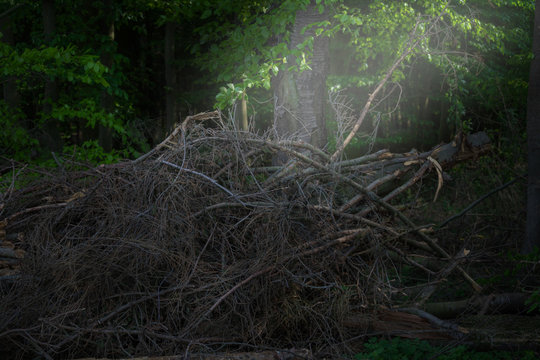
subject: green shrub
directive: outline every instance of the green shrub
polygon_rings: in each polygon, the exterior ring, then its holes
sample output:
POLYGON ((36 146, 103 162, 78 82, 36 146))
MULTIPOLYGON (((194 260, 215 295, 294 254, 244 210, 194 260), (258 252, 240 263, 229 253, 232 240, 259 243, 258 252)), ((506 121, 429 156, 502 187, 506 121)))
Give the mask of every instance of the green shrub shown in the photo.
POLYGON ((522 351, 518 353, 513 353, 505 351, 500 351, 480 352, 474 351, 462 345, 451 348, 445 347, 438 347, 430 345, 427 341, 413 340, 407 340, 399 338, 395 338, 391 340, 372 338, 364 345, 366 351, 355 355, 355 360, 391 360, 395 359, 406 360, 422 360, 427 359, 450 360, 465 360, 469 359, 474 360, 521 359, 533 360, 538 357, 531 351, 522 351))

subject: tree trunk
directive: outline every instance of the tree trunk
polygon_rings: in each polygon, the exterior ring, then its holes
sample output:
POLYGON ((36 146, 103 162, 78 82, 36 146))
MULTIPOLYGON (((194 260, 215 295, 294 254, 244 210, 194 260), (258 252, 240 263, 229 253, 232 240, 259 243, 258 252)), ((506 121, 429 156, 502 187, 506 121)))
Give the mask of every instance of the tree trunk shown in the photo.
MULTIPOLYGON (((115 34, 114 12, 113 1, 111 0, 106 0, 104 4, 105 16, 105 22, 104 27, 109 41, 101 55, 100 59, 103 65, 111 68, 113 64, 113 58, 115 34)), ((100 146, 107 152, 112 151, 112 132, 111 128, 100 124, 99 129, 98 141, 100 146)), ((107 113, 112 113, 114 109, 114 96, 105 89, 103 88, 101 96, 101 106, 105 111, 107 113)))
MULTIPOLYGON (((324 105, 326 101, 326 76, 328 69, 328 37, 316 37, 313 28, 302 33, 303 28, 310 24, 325 20, 326 16, 319 13, 313 0, 305 10, 301 10, 297 12, 289 46, 292 50, 309 37, 315 37, 312 55, 308 60, 311 60, 310 68, 299 73, 284 71, 274 82, 275 107, 274 112, 274 126, 278 137, 293 137, 319 147, 326 145, 326 134, 324 114, 324 105)), ((295 58, 288 62, 294 64, 295 58)))
POLYGON ((248 119, 247 112, 247 105, 246 92, 244 91, 242 95, 241 103, 242 109, 242 118, 241 129, 244 131, 248 131, 249 129, 248 119))
POLYGON ((533 251, 534 247, 540 247, 540 0, 536 0, 535 19, 533 37, 533 58, 531 63, 529 80, 528 95, 527 118, 528 152, 528 177, 526 238, 522 247, 522 253, 529 253, 533 251))
MULTIPOLYGON (((43 116, 45 117, 45 122, 44 126, 45 136, 42 140, 44 147, 53 151, 60 151, 62 148, 62 141, 57 121, 54 121, 50 116, 53 108, 53 104, 58 100, 58 92, 56 79, 52 78, 47 78, 45 82, 44 91, 44 95, 42 107, 43 116)), ((50 47, 56 30, 56 19, 55 4, 54 0, 42 0, 42 11, 45 43, 50 47)))
POLYGON ((163 132, 165 134, 169 133, 172 129, 176 120, 176 73, 174 65, 175 57, 175 37, 176 25, 173 21, 168 21, 165 26, 165 53, 164 58, 165 74, 166 114, 163 132))

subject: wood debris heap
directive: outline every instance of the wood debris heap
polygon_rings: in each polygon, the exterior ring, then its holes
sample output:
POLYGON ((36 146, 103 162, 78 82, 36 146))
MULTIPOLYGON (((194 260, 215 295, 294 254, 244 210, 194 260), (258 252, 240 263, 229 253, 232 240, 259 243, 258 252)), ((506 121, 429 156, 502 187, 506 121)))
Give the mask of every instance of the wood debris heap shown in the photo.
MULTIPOLYGON (((358 158, 331 162, 327 152, 290 140, 272 141, 265 137, 221 128, 218 112, 190 116, 165 141, 139 159, 94 168, 68 162, 56 172, 40 170, 41 178, 18 188, 11 186, 0 195, 0 311, 2 318, 0 341, 6 354, 21 352, 48 358, 68 358, 89 356, 118 357, 218 351, 253 346, 281 348, 309 348, 319 351, 342 349, 350 338, 367 332, 369 326, 345 326, 351 314, 377 314, 399 319, 400 332, 410 321, 411 329, 425 328, 430 337, 454 337, 461 330, 444 328, 410 315, 390 314, 380 310, 389 304, 394 288, 389 282, 388 264, 400 259, 433 278, 442 278, 455 270, 478 292, 481 288, 462 266, 467 260, 466 254, 450 254, 431 236, 429 227, 416 225, 399 210, 401 194, 427 176, 434 176, 444 187, 445 168, 458 161, 479 156, 490 149, 486 134, 463 136, 429 151, 394 154, 384 150, 358 158), (447 266, 441 273, 433 271, 409 256, 410 248, 447 260, 447 266), (287 163, 277 166, 272 162, 278 152, 286 155, 287 163), (213 122, 212 126, 201 126, 204 120, 213 122)), ((431 296, 428 290, 419 301, 424 302, 431 296)))

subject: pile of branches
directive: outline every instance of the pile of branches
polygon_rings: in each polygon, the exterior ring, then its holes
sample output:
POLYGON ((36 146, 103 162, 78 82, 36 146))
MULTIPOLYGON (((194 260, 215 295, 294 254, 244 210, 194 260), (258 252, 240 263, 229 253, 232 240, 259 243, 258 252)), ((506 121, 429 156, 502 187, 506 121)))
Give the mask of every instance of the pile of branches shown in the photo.
MULTIPOLYGON (((190 117, 161 144, 137 160, 95 167, 66 162, 55 172, 41 170, 40 178, 16 190, 12 185, 0 194, 0 222, 17 258, 17 265, 4 265, 5 274, 0 279, 0 352, 19 357, 70 358, 88 356, 123 357, 221 351, 231 348, 267 348, 312 347, 315 351, 334 346, 345 347, 349 338, 369 329, 349 329, 342 325, 351 313, 370 313, 388 303, 393 289, 388 269, 397 256, 433 277, 435 273, 407 256, 407 249, 412 246, 448 260, 456 259, 433 240, 424 227, 414 224, 389 202, 430 172, 442 180, 442 146, 425 153, 392 154, 384 150, 357 159, 330 161, 329 155, 304 143, 285 140, 278 141, 217 126, 203 126, 203 120, 220 121, 218 113, 207 113, 190 117), (286 164, 272 165, 285 154, 286 164)), ((480 288, 456 261, 450 261, 447 273, 455 269, 476 289, 480 288)), ((22 173, 14 170, 14 183, 22 173)), ((449 147, 459 153, 459 143, 449 147)))

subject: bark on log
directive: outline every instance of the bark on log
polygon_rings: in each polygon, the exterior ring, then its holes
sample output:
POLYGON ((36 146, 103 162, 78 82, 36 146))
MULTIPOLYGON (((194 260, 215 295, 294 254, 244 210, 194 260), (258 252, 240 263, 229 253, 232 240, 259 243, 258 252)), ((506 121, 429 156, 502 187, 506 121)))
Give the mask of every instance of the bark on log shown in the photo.
POLYGON ((424 310, 441 318, 454 318, 462 314, 467 312, 471 313, 475 312, 484 314, 503 313, 512 313, 517 314, 522 312, 528 308, 525 303, 529 296, 522 293, 503 293, 477 297, 473 297, 465 300, 445 302, 427 303, 422 307, 424 310))

